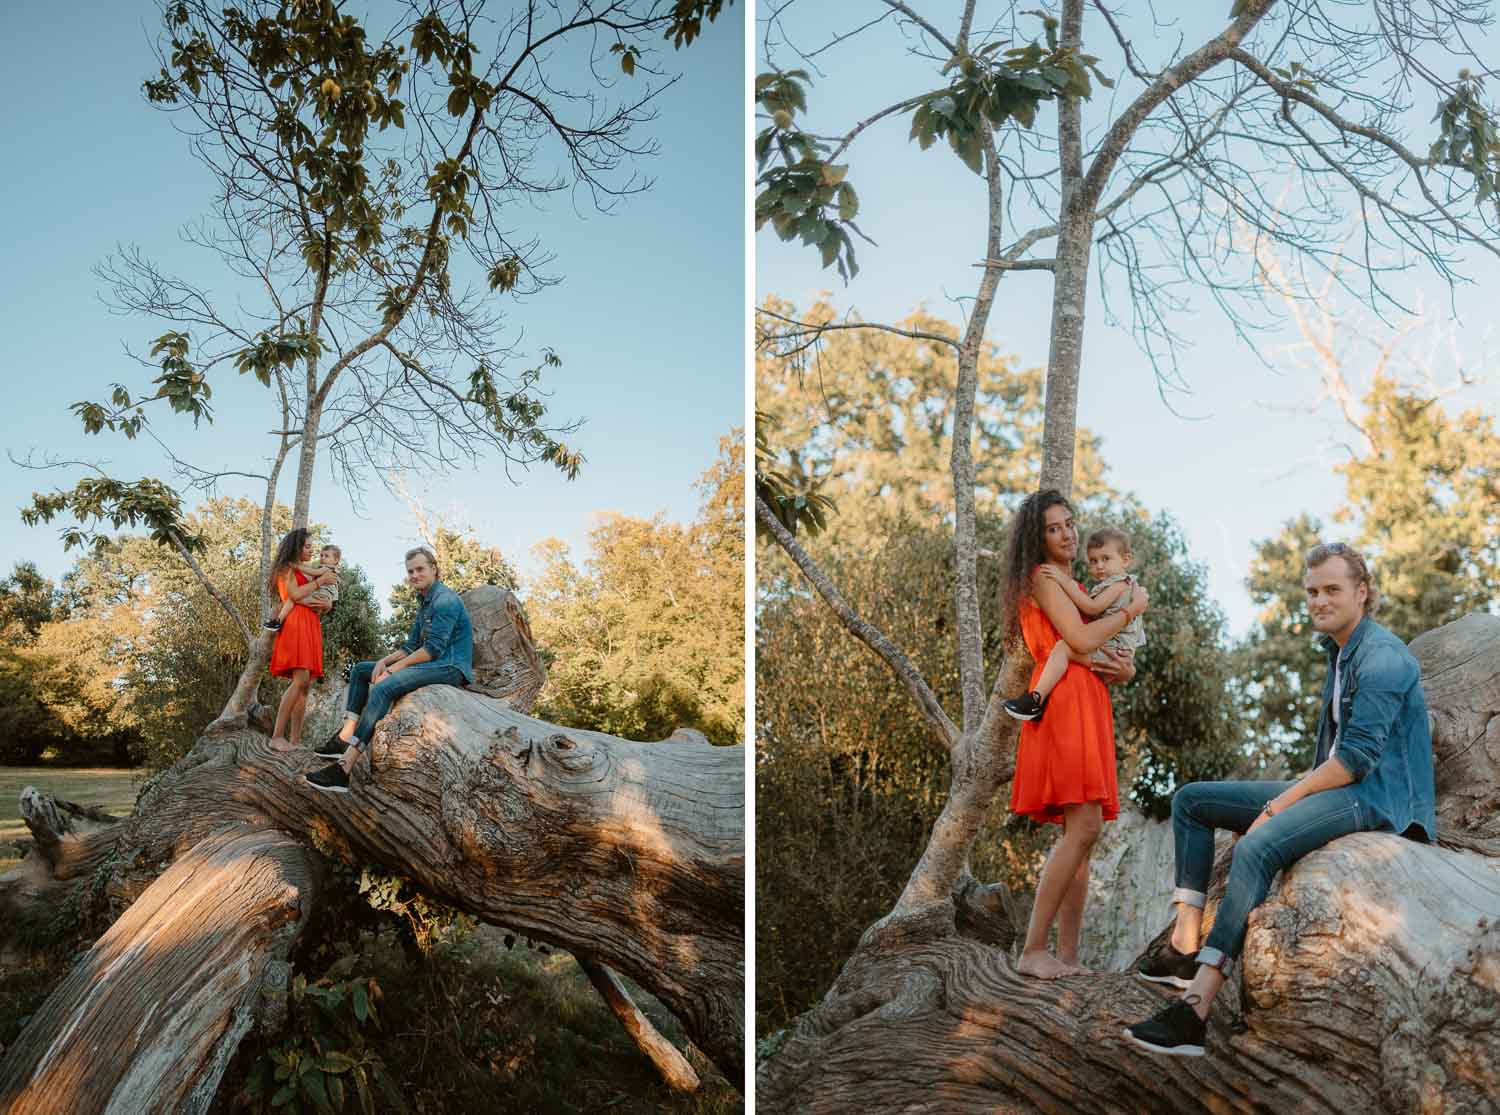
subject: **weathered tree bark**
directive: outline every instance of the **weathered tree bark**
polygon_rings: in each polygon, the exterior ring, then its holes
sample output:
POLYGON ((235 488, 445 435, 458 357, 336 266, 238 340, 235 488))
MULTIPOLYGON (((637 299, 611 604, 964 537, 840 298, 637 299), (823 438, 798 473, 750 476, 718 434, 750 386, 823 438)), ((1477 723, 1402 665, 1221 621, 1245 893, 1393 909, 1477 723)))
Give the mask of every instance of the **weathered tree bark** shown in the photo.
MULTIPOLYGON (((1500 1094, 1500 857, 1500 616, 1473 615, 1413 641, 1432 715, 1441 843, 1428 846, 1390 834, 1362 833, 1336 841, 1285 871, 1253 918, 1243 958, 1211 1018, 1206 1058, 1165 1062, 1124 1042, 1121 1027, 1159 1010, 1167 995, 1125 973, 1101 973, 1049 983, 1019 977, 1006 953, 958 932, 943 911, 870 930, 822 1003, 798 1021, 786 1042, 757 1072, 757 1107, 768 1112, 834 1110, 1117 1112, 1495 1112, 1500 1094)), ((1224 849, 1210 903, 1212 917, 1230 852, 1224 849)), ((1169 925, 1169 908, 1154 911, 1156 930, 1169 925)), ((1084 920, 1116 916, 1095 906, 1084 920)))
MULTIPOLYGON (((72 854, 109 866, 103 880, 48 880, 47 907, 92 884, 115 903, 153 904, 182 857, 211 837, 272 831, 292 844, 399 875, 442 902, 627 974, 677 1015, 691 1040, 738 1086, 743 1076, 743 919, 744 897, 743 751, 686 739, 641 743, 536 721, 502 699, 437 685, 408 696, 380 723, 367 758, 356 764, 349 795, 319 793, 301 774, 319 763, 306 749, 272 749, 264 733, 243 727, 207 733, 188 755, 144 790, 129 820, 74 839, 93 842, 72 854)), ((6 1070, 11 1093, 53 1110, 93 1111, 98 1088, 77 1094, 73 1079, 39 1071, 63 1056, 76 1014, 53 1000, 88 1001, 97 988, 106 941, 146 962, 154 929, 134 923, 128 939, 111 929, 25 1031, 37 1071, 6 1070)), ((155 1086, 166 1094, 211 1093, 227 1060, 214 1055, 164 1069, 155 1086)), ((143 984, 165 1004, 183 972, 144 964, 143 984)), ((477 630, 476 659, 497 670, 510 649, 477 630)), ((251 934, 234 963, 248 972, 254 955, 273 958, 263 934, 251 934)), ((536 689, 513 677, 528 707, 536 689)), ((179 1025, 158 1015, 154 1026, 163 1030, 179 1025)), ((121 1073, 136 1072, 123 1048, 121 1073)), ((0 905, 7 926, 17 909, 0 905)), ((524 642, 524 619, 514 638, 524 642)))
POLYGON ((284 985, 291 967, 284 961, 316 898, 321 858, 295 839, 272 830, 238 827, 208 836, 175 862, 108 931, 52 994, 0 1064, 0 1109, 12 1115, 53 1115, 57 1112, 194 1113, 206 1110, 229 1059, 263 1007, 262 987, 284 985))

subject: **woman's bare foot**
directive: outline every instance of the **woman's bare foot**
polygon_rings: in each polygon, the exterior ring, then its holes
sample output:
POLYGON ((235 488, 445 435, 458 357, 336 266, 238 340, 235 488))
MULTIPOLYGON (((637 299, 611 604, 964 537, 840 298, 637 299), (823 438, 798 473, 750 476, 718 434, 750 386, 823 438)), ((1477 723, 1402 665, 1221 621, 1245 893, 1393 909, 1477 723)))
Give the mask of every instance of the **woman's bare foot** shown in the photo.
POLYGON ((1091 974, 1093 970, 1079 963, 1075 960, 1070 960, 1059 958, 1059 962, 1063 964, 1068 970, 1070 974, 1076 975, 1091 974))
POLYGON ((288 751, 297 749, 297 744, 296 744, 284 737, 274 736, 269 740, 269 745, 273 750, 280 751, 288 751))
POLYGON ((1017 965, 1017 969, 1021 974, 1035 978, 1050 980, 1073 974, 1070 970, 1048 951, 1044 950, 1023 952, 1017 965))

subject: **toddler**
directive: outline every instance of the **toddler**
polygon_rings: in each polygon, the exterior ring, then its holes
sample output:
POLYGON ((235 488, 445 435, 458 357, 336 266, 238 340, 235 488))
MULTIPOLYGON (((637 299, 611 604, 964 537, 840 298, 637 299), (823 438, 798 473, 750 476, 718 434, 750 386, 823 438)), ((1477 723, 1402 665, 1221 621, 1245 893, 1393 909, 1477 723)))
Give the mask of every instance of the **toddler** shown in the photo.
MULTIPOLYGON (((311 579, 330 572, 337 577, 341 569, 341 550, 337 545, 328 544, 321 549, 318 563, 293 563, 292 567, 311 579)), ((306 604, 316 601, 323 601, 331 605, 337 602, 339 594, 338 580, 321 586, 302 600, 306 604)), ((294 602, 289 598, 284 601, 278 614, 264 624, 265 629, 278 632, 294 606, 294 602)))
MULTIPOLYGON (((1039 572, 1059 584, 1084 617, 1091 619, 1123 610, 1132 598, 1137 581, 1127 573, 1132 557, 1128 534, 1116 528, 1106 527, 1093 532, 1086 541, 1087 562, 1095 585, 1089 593, 1084 593, 1072 579, 1057 574, 1051 566, 1042 565, 1039 572)), ((1061 639, 1056 643, 1038 680, 1036 689, 1020 697, 1002 702, 1007 714, 1021 721, 1039 720, 1043 714, 1048 695, 1064 675, 1070 661, 1085 663, 1107 661, 1106 650, 1134 650, 1146 642, 1142 618, 1136 615, 1122 631, 1089 656, 1078 655, 1061 639)))

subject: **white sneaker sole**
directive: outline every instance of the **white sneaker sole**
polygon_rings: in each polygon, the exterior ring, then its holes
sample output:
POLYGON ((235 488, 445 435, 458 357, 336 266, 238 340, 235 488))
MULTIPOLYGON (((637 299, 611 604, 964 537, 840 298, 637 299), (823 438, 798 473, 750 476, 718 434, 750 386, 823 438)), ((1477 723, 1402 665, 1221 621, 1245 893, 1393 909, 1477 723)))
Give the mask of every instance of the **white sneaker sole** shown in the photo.
POLYGON ((1149 976, 1137 970, 1136 975, 1143 980, 1147 982, 1170 985, 1180 990, 1186 990, 1191 986, 1191 982, 1174 976, 1149 976))
POLYGON ((1024 722, 1031 722, 1040 718, 1041 714, 1039 713, 1028 715, 1019 714, 1008 709, 1004 709, 1005 713, 1013 719, 1024 722))
POLYGON ((315 783, 310 780, 305 779, 308 785, 317 790, 330 793, 348 794, 349 790, 347 786, 326 786, 315 783))
POLYGON ((1202 1045, 1186 1044, 1173 1047, 1160 1046, 1143 1040, 1135 1036, 1127 1027, 1121 1031, 1129 1041, 1138 1047, 1150 1052, 1169 1056, 1200 1057, 1205 1055, 1205 1049, 1202 1045))

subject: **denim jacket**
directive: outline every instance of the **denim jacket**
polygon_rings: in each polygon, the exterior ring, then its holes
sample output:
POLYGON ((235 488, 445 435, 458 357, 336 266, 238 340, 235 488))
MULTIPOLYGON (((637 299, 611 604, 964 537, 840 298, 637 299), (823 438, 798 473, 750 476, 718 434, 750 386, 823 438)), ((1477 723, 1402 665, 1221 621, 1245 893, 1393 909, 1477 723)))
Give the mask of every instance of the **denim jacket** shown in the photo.
POLYGON ((434 664, 455 666, 463 675, 466 683, 473 683, 473 639, 471 622, 464 604, 454 590, 436 580, 424 596, 419 597, 419 609, 407 638, 400 648, 409 654, 420 648, 427 650, 434 664))
POLYGON ((1333 754, 1354 778, 1352 789, 1372 829, 1383 819, 1398 833, 1434 840, 1435 830, 1434 764, 1428 716, 1417 662, 1398 637, 1366 616, 1361 620, 1341 651, 1329 636, 1320 640, 1330 659, 1318 729, 1317 765, 1333 754), (1335 730, 1330 713, 1336 657, 1341 684, 1339 719, 1335 730))

